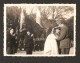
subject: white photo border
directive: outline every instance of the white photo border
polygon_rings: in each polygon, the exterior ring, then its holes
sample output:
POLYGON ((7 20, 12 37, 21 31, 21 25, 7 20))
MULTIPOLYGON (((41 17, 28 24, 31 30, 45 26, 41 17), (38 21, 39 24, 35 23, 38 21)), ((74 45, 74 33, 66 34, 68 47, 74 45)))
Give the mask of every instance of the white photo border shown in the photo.
POLYGON ((21 57, 19 56, 24 57, 30 57, 28 56, 33 57, 33 56, 38 57, 59 57, 72 56, 76 56, 76 4, 61 4, 57 3, 51 4, 27 4, 21 3, 23 4, 4 4, 4 14, 3 19, 4 17, 3 21, 4 19, 4 40, 3 38, 4 42, 3 47, 4 45, 3 52, 4 56, 16 56, 21 57), (28 6, 26 5, 35 6, 73 6, 74 8, 74 53, 69 55, 70 54, 66 55, 56 55, 58 56, 54 55, 55 56, 49 55, 8 55, 6 52, 6 27, 7 29, 6 24, 6 7, 9 6, 28 6))

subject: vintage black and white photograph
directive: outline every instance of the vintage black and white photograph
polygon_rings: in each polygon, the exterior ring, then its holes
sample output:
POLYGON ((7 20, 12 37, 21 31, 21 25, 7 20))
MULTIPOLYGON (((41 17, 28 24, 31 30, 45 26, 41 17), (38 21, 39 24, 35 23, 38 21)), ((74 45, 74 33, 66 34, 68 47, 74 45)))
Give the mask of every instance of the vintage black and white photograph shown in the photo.
POLYGON ((4 4, 4 17, 3 15, 4 21, 4 41, 3 46, 4 46, 3 50, 4 50, 3 52, 4 56, 22 56, 20 57, 26 56, 24 57, 31 56, 36 56, 40 57, 38 56, 51 57, 49 56, 56 57, 72 56, 76 56, 76 4, 58 4, 60 3, 52 4, 29 4, 25 3, 27 4, 4 4))

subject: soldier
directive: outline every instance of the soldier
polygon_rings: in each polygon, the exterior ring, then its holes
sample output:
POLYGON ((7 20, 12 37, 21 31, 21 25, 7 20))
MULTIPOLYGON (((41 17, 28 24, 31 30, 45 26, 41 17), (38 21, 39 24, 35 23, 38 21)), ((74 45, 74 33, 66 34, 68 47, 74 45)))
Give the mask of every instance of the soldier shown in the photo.
POLYGON ((60 20, 61 21, 56 21, 59 26, 57 27, 60 27, 60 34, 57 39, 57 41, 60 41, 60 46, 59 46, 61 50, 61 54, 69 54, 71 41, 70 40, 68 35, 69 31, 68 33, 69 28, 68 27, 64 21, 60 20))

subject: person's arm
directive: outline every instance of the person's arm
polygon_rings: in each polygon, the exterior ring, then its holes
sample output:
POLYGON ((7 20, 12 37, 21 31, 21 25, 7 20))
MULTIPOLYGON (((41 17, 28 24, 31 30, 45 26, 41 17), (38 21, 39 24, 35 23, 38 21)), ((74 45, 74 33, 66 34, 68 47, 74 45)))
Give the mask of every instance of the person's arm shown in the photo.
POLYGON ((63 28, 62 26, 59 37, 57 37, 57 40, 63 40, 66 36, 67 30, 68 30, 67 26, 64 26, 63 28))

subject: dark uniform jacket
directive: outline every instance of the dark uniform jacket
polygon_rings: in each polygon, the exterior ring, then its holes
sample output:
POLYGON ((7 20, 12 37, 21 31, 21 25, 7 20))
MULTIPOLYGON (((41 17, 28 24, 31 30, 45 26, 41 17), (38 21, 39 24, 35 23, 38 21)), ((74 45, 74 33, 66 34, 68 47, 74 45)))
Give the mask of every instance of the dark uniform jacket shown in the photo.
POLYGON ((15 46, 16 40, 15 41, 15 36, 12 36, 8 31, 8 33, 7 36, 8 34, 7 39, 7 47, 10 47, 15 46))
POLYGON ((63 26, 58 26, 62 29, 60 29, 60 34, 58 38, 57 39, 59 42, 60 40, 60 48, 70 48, 71 41, 70 40, 68 36, 68 27, 67 26, 63 24, 63 26))
POLYGON ((25 47, 28 48, 33 49, 33 45, 34 47, 33 43, 33 39, 30 35, 26 35, 25 38, 25 47))

